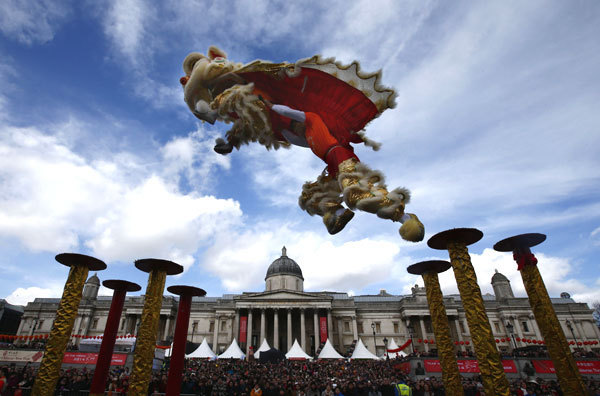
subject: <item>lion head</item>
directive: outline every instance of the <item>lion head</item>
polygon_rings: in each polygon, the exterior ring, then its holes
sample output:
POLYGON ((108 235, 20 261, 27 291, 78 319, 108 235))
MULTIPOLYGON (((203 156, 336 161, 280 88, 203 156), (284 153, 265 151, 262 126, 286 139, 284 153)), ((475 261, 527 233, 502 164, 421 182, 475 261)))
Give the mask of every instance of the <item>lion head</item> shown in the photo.
POLYGON ((219 93, 215 89, 214 81, 218 78, 226 74, 241 68, 241 64, 229 61, 225 52, 214 46, 210 46, 208 52, 208 56, 195 52, 189 54, 185 59, 183 63, 183 68, 185 75, 180 80, 184 90, 184 100, 192 112, 199 118, 206 121, 214 122, 214 118, 210 114, 210 104, 218 94, 228 87, 218 86, 219 93))

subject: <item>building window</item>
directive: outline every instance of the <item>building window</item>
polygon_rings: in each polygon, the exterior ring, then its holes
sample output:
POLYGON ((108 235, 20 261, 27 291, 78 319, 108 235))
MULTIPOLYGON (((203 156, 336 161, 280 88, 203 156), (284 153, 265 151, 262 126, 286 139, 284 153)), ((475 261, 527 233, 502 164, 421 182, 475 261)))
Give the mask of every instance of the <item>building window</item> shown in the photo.
POLYGON ((296 290, 299 291, 300 289, 300 284, 298 278, 296 281, 296 290))
POLYGON ((494 328, 496 333, 500 333, 501 330, 500 329, 499 323, 498 322, 494 322, 494 328))
POLYGON ((525 332, 529 332, 529 330, 528 325, 526 321, 522 321, 524 322, 521 322, 523 332, 524 331, 525 332))
POLYGON ((393 325, 394 333, 399 333, 399 326, 398 322, 394 322, 393 325))
POLYGON ((459 325, 461 333, 465 334, 463 333, 465 333, 465 329, 464 325, 462 321, 459 321, 459 325))
POLYGON ((357 322, 357 328, 359 333, 363 333, 364 331, 363 326, 363 322, 357 322))
POLYGON ((220 327, 220 331, 225 331, 226 329, 226 321, 221 321, 220 327))
POLYGON ((432 329, 431 321, 426 319, 426 320, 423 321, 426 333, 431 333, 433 332, 432 329))
POLYGON ((345 321, 344 324, 344 332, 350 332, 350 323, 349 321, 345 321))
POLYGON ((209 332, 214 332, 214 321, 211 321, 209 327, 209 332))
POLYGON ((381 333, 381 324, 380 322, 376 322, 375 325, 375 329, 376 333, 381 333))
POLYGON ((44 324, 44 320, 40 320, 38 323, 37 329, 40 330, 42 329, 44 324))
POLYGON ((126 320, 127 319, 123 319, 121 322, 120 330, 123 330, 125 328, 126 320))
POLYGON ((95 318, 92 323, 91 329, 97 329, 98 324, 98 320, 99 319, 95 318))

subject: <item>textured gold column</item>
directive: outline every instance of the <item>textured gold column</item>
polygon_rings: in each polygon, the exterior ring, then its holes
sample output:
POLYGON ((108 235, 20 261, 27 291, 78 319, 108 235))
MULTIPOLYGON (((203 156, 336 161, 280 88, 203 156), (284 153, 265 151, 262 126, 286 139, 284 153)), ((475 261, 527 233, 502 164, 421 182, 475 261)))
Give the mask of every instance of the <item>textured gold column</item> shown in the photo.
POLYGON ((537 322, 545 342, 551 358, 552 358, 561 389, 566 396, 587 395, 588 391, 583 383, 581 375, 571 352, 565 336, 554 310, 546 288, 539 271, 536 265, 525 265, 521 270, 521 274, 535 318, 537 322))
POLYGON ((142 313, 140 327, 137 334, 136 347, 128 391, 127 395, 146 396, 151 377, 152 365, 156 343, 163 294, 167 275, 175 275, 183 272, 183 267, 170 261, 150 258, 135 261, 135 267, 143 271, 149 273, 149 277, 145 297, 144 307, 142 313))
POLYGON ((458 242, 449 242, 447 246, 468 324, 479 366, 486 395, 510 395, 510 387, 504 371, 500 355, 496 347, 491 327, 485 309, 480 289, 477 283, 477 277, 471 262, 466 244, 458 242))
POLYGON ((128 395, 147 395, 149 383, 151 378, 152 365, 156 344, 156 340, 159 324, 160 312, 167 273, 163 270, 151 270, 146 290, 144 307, 142 313, 140 326, 138 331, 133 364, 128 391, 128 395))
POLYGON ((81 298, 84 285, 90 268, 96 270, 102 270, 107 267, 104 263, 90 256, 68 253, 56 255, 56 260, 65 265, 70 266, 69 273, 46 346, 43 358, 38 371, 32 391, 32 395, 37 396, 53 395, 59 378, 62 362, 72 331, 81 298))
POLYGON ((428 272, 421 275, 423 276, 432 323, 434 333, 442 370, 442 376, 447 396, 460 396, 464 395, 463 388, 453 346, 452 345, 450 329, 437 273, 428 272))
POLYGON ((580 373, 554 309, 541 275, 537 266, 537 260, 531 252, 530 248, 545 241, 546 235, 538 233, 530 233, 513 236, 496 243, 493 249, 503 252, 512 252, 523 280, 535 318, 545 342, 550 356, 554 364, 555 370, 561 389, 565 395, 572 396, 588 394, 580 373))

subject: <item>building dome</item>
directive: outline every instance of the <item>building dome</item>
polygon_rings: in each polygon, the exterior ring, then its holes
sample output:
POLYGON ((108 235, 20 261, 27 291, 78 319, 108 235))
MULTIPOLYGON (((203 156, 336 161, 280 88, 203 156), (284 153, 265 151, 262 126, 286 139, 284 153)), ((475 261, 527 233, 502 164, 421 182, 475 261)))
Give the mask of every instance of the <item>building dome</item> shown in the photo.
POLYGON ((285 245, 282 249, 282 256, 272 262, 267 271, 266 275, 265 280, 273 276, 280 275, 290 275, 298 277, 303 280, 304 280, 300 266, 292 259, 287 256, 286 250, 285 245))
POLYGON ((86 282, 88 284, 100 285, 100 281, 97 275, 97 273, 96 273, 90 277, 86 282))
POLYGON ((497 282, 510 282, 506 276, 496 270, 495 271, 495 272, 491 279, 492 284, 496 283, 497 282))

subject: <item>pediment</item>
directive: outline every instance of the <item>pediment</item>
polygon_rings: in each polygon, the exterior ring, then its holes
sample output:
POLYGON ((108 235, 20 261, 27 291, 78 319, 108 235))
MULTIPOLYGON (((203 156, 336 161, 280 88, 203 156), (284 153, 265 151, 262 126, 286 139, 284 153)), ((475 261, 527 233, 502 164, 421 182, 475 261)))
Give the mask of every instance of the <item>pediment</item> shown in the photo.
POLYGON ((281 290, 279 291, 272 291, 260 293, 249 295, 243 295, 240 300, 262 301, 283 300, 292 300, 297 301, 299 300, 310 301, 312 300, 317 301, 329 300, 329 297, 321 296, 309 293, 300 292, 287 290, 281 290))

